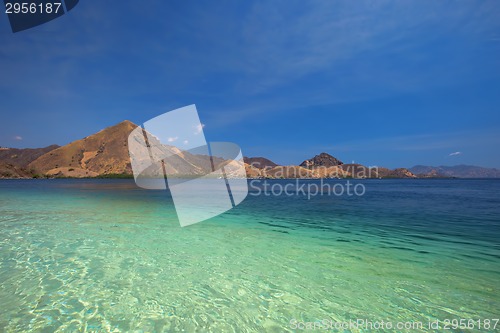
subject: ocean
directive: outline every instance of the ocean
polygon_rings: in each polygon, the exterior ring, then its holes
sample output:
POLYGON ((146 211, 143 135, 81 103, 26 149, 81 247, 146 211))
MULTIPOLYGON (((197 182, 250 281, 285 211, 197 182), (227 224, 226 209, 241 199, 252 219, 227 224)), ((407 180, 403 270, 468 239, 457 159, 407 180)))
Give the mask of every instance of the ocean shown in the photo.
MULTIPOLYGON (((132 180, 4 180, 0 181, 0 332, 284 332, 291 331, 386 332, 405 331, 492 332, 500 330, 500 180, 423 179, 415 180, 350 180, 355 185, 361 184, 365 190, 362 195, 335 195, 329 192, 291 191, 287 194, 261 190, 290 184, 290 190, 297 187, 296 180, 251 181, 251 194, 234 209, 204 222, 181 228, 168 191, 149 191, 137 188, 132 180)), ((347 180, 325 180, 323 185, 345 184, 347 180)), ((301 180, 301 184, 318 184, 319 180, 301 180)))

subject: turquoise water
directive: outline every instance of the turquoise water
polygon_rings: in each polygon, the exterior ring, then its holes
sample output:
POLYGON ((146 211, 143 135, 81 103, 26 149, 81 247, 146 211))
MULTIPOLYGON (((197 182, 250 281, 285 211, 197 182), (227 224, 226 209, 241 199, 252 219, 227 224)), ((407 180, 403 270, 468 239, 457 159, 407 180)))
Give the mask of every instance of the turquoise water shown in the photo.
MULTIPOLYGON (((341 323, 355 320, 428 323, 439 319, 442 332, 445 320, 464 319, 477 321, 470 331, 500 331, 500 325, 478 328, 478 321, 500 318, 500 181, 482 180, 365 180, 366 194, 360 197, 318 195, 309 199, 305 195, 281 196, 251 195, 238 207, 213 219, 184 228, 180 228, 168 192, 139 190, 130 180, 3 180, 0 184, 0 332, 280 332, 297 330, 311 323, 341 323)), ((345 331, 371 331, 358 327, 349 327, 345 331)), ((434 331, 425 326, 410 331, 434 331)), ((287 184, 288 180, 275 180, 272 184, 287 184)), ((385 327, 382 331, 407 331, 385 327)), ((448 326, 450 332, 465 331, 448 326)))

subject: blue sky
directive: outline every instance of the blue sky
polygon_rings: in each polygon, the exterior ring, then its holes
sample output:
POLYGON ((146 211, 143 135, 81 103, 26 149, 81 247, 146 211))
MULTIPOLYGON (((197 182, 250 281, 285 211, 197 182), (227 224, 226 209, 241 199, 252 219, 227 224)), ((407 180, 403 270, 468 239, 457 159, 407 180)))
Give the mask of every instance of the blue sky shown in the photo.
POLYGON ((208 141, 231 141, 240 144, 246 156, 264 156, 283 164, 296 164, 325 150, 344 161, 392 167, 409 167, 416 164, 437 165, 470 164, 500 168, 500 1, 240 1, 123 1, 83 1, 68 14, 44 25, 16 34, 11 33, 6 15, 0 12, 0 147, 39 147, 55 143, 66 144, 126 119, 139 124, 157 115, 185 105, 196 104, 208 141))

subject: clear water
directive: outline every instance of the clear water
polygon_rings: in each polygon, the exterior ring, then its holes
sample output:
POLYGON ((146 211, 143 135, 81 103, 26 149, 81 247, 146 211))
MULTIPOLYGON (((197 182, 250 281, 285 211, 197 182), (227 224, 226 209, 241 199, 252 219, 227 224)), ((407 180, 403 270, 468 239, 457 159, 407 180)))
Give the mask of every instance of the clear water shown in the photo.
MULTIPOLYGON (((168 192, 139 190, 130 180, 6 180, 0 182, 0 332, 7 332, 210 332, 281 332, 295 330, 290 321, 313 322, 326 319, 338 322, 357 320, 407 322, 460 319, 492 319, 500 317, 500 181, 484 180, 365 180, 366 193, 363 197, 305 196, 250 196, 238 207, 216 218, 185 228, 180 228, 168 192)), ((492 328, 476 328, 469 331, 496 331, 492 328)), ((412 331, 432 331, 426 327, 412 331)), ((356 327, 345 331, 362 331, 356 327)))

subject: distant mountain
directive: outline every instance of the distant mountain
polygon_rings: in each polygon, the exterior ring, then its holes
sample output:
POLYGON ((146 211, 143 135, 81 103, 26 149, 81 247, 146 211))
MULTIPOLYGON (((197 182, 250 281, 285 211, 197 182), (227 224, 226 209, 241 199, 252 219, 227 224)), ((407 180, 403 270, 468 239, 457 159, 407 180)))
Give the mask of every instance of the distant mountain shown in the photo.
POLYGON ((398 168, 391 170, 386 168, 381 167, 377 168, 377 170, 380 179, 381 178, 417 178, 417 175, 405 168, 398 168))
POLYGON ((379 174, 378 173, 377 168, 373 167, 372 168, 359 164, 342 164, 340 167, 341 169, 350 174, 351 177, 356 178, 379 178, 379 174))
MULTIPOLYGON (((29 163, 28 168, 40 174, 51 177, 95 177, 100 176, 123 175, 132 176, 132 170, 128 144, 130 135, 138 126, 127 120, 116 125, 103 129, 97 133, 50 151, 29 163)), ((231 161, 226 161, 216 157, 211 158, 207 155, 191 153, 187 151, 182 151, 175 147, 161 144, 152 134, 149 138, 149 142, 154 160, 161 160, 164 155, 169 155, 168 163, 165 163, 165 169, 168 175, 184 176, 203 175, 212 172, 212 162, 217 167, 224 165, 228 174, 238 168, 231 166, 231 161)), ((138 131, 137 136, 138 141, 143 143, 143 131, 138 131)), ((148 165, 151 155, 147 154, 143 157, 148 165)))
POLYGON ((33 149, 29 148, 22 149, 14 148, 0 148, 0 178, 32 178, 36 176, 36 172, 32 169, 28 167, 30 163, 45 154, 60 147, 57 145, 52 145, 44 148, 37 148, 33 149))
POLYGON ((475 166, 466 165, 448 166, 437 166, 439 167, 418 165, 408 169, 415 174, 420 178, 434 178, 445 177, 468 178, 500 178, 500 170, 493 168, 487 168, 475 166))
POLYGON ((131 173, 131 169, 128 150, 128 134, 138 126, 129 121, 124 121, 116 125, 109 127, 97 133, 55 149, 39 157, 29 164, 29 168, 33 169, 42 174, 52 176, 91 177, 109 174, 116 174, 131 173))
POLYGON ((35 173, 25 168, 11 164, 6 163, 2 161, 0 161, 0 179, 5 178, 31 178, 36 177, 35 173))
POLYGON ((367 167, 360 164, 344 164, 340 166, 340 168, 351 175, 351 177, 356 178, 418 178, 412 172, 405 168, 399 168, 392 170, 387 168, 381 167, 367 167))
POLYGON ((320 166, 323 167, 327 167, 338 166, 343 164, 343 162, 328 154, 323 152, 324 153, 319 154, 308 160, 303 161, 299 166, 310 169, 316 167, 320 166))
MULTIPOLYGON (((138 126, 129 121, 124 121, 116 125, 104 129, 99 132, 61 147, 56 145, 35 149, 0 148, 0 178, 29 178, 41 176, 52 177, 89 177, 121 175, 131 176, 132 172, 129 154, 129 136, 138 126)), ((393 170, 381 167, 369 167, 359 164, 345 164, 334 156, 323 152, 297 165, 281 166, 264 157, 244 157, 246 175, 251 178, 428 178, 445 177, 474 178, 500 178, 500 170, 464 165, 450 167, 442 166, 436 167, 418 165, 410 169, 398 168, 393 170)), ((183 176, 191 176, 204 175, 212 171, 212 164, 216 168, 224 167, 228 177, 242 177, 238 172, 239 166, 237 162, 216 157, 210 158, 207 154, 193 151, 181 151, 176 147, 162 144, 152 135, 149 142, 154 160, 161 160, 167 153, 170 157, 164 168, 168 175, 183 176)), ((143 142, 143 134, 141 130, 137 134, 137 140, 143 142)), ((141 157, 149 164, 150 154, 141 157)))
POLYGON ((270 160, 266 158, 262 157, 244 157, 244 162, 256 168, 260 169, 269 168, 273 168, 279 165, 270 160))
POLYGON ((342 178, 351 177, 350 173, 343 170, 337 166, 329 167, 319 167, 312 169, 305 168, 301 166, 289 165, 291 166, 277 166, 271 169, 263 169, 261 172, 261 177, 268 178, 342 178))
POLYGON ((403 168, 392 170, 385 168, 371 167, 367 167, 360 164, 345 164, 340 160, 327 153, 322 153, 302 162, 299 166, 312 170, 312 176, 315 178, 327 177, 328 178, 342 178, 346 177, 359 178, 417 178, 414 174, 408 170, 403 168))
POLYGON ((61 146, 56 145, 52 145, 44 148, 27 148, 23 149, 13 148, 0 148, 0 159, 3 163, 8 164, 14 165, 18 167, 25 168, 33 161, 44 154, 53 150, 61 146))

